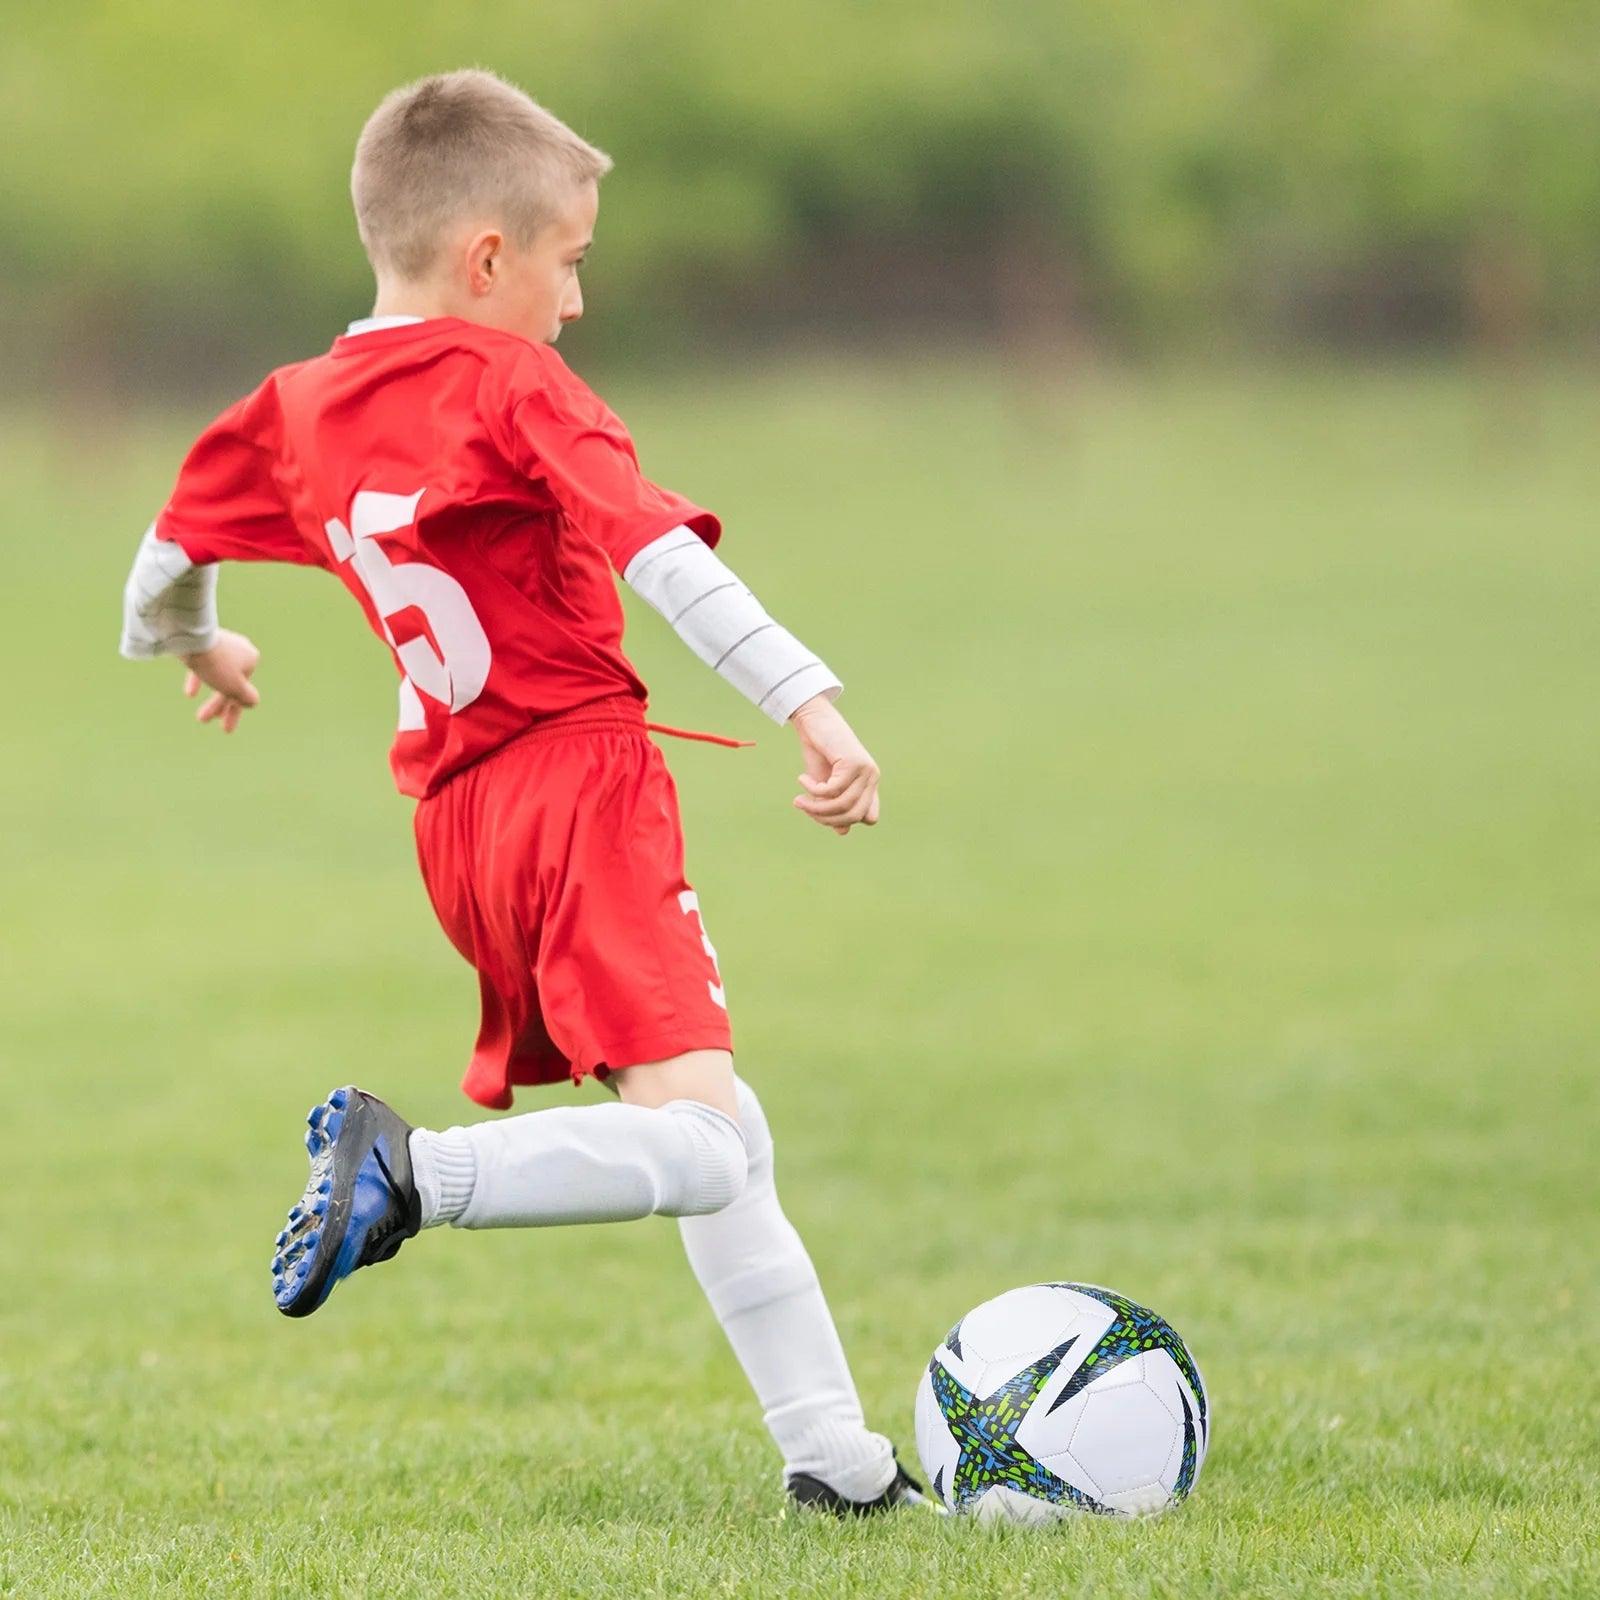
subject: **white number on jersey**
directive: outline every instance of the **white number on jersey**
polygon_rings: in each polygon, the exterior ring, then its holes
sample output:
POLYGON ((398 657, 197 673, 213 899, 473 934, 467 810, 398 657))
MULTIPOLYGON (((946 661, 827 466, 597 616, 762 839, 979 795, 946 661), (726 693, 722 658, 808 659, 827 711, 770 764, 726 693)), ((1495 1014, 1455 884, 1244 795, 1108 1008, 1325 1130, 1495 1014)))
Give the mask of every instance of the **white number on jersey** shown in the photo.
POLYGON ((427 725, 420 694, 445 705, 453 715, 472 703, 484 689, 491 665, 490 643, 463 587, 444 571, 423 562, 392 563, 376 536, 411 526, 423 489, 409 496, 362 490, 353 497, 348 528, 338 517, 325 522, 325 531, 337 560, 349 563, 369 595, 402 668, 399 726, 402 731, 420 730, 427 725), (396 644, 388 619, 413 606, 423 614, 433 638, 418 636, 396 644))
POLYGON ((715 978, 708 981, 709 994, 714 1003, 723 1009, 727 1009, 725 989, 721 981, 716 951, 708 934, 700 911, 697 893, 691 890, 684 890, 678 895, 680 907, 686 915, 692 917, 698 927, 703 948, 710 960, 715 978))

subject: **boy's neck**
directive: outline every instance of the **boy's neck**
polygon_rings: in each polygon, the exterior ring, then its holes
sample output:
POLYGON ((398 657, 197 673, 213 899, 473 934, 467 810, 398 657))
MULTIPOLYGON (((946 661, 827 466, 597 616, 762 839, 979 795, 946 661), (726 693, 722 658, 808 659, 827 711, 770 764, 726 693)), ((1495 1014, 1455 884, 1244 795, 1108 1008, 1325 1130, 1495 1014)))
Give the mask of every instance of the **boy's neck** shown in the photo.
POLYGON ((414 317, 424 319, 459 316, 462 310, 454 303, 456 298, 439 285, 380 279, 371 316, 375 318, 396 317, 414 317))

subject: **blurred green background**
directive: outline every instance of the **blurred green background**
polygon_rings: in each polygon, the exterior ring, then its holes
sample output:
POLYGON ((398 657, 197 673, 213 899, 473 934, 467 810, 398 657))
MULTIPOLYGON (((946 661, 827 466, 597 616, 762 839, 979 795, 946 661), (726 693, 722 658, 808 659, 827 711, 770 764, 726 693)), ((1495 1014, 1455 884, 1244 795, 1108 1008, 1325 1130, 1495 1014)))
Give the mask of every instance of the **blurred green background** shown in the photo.
POLYGON ((345 194, 353 138, 372 106, 396 82, 454 65, 485 64, 518 82, 615 156, 590 286, 600 318, 572 344, 612 358, 742 348, 787 338, 993 340, 1045 360, 1094 342, 1114 350, 1325 343, 1521 346, 1554 337, 1592 342, 1600 275, 1600 9, 1579 0, 1211 0, 1132 6, 1105 0, 807 0, 780 7, 719 0, 493 6, 362 0, 343 4, 74 1, 9 10, 0 49, 0 292, 11 386, 182 388, 321 347, 330 328, 364 309, 369 289, 345 194))

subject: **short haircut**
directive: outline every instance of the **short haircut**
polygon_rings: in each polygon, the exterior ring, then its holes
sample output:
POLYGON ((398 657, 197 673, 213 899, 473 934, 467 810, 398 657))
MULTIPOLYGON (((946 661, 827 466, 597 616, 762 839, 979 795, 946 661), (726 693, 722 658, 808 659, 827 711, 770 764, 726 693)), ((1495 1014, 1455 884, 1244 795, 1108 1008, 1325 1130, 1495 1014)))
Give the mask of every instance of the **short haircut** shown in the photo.
POLYGON ((358 140, 351 182, 359 234, 374 268, 416 281, 430 273, 450 226, 479 215, 497 220, 517 245, 529 245, 538 231, 558 218, 578 188, 608 173, 613 162, 519 89, 488 71, 468 69, 425 78, 390 92, 369 119, 358 140))

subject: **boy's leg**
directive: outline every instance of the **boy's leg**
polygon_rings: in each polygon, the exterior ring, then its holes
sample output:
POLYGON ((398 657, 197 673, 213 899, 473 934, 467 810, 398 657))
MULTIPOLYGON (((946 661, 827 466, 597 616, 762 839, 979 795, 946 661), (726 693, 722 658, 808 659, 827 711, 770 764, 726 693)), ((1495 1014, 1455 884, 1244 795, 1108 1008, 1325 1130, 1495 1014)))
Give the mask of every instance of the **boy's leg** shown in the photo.
POLYGON ((728 1052, 700 1051, 614 1075, 621 1103, 550 1109, 436 1133, 408 1127, 384 1104, 356 1089, 339 1090, 311 1115, 312 1180, 279 1240, 273 1283, 280 1310, 300 1317, 319 1307, 337 1282, 358 1267, 389 1259, 418 1228, 448 1222, 467 1227, 535 1226, 631 1219, 654 1213, 679 1215, 688 1258, 764 1410, 792 1488, 811 1478, 849 1503, 871 1502, 895 1485, 897 1470, 888 1440, 868 1432, 846 1359, 810 1258, 776 1198, 771 1136, 758 1098, 734 1073, 728 1052))
MULTIPOLYGON (((354 1087, 338 1090, 311 1114, 307 1144, 313 1163, 305 1192, 276 1241, 272 1281, 278 1307, 289 1316, 306 1316, 321 1305, 338 1282, 360 1267, 389 1259, 421 1228, 446 1222, 469 1228, 555 1225, 636 1219, 653 1213, 681 1216, 719 1209, 741 1192, 748 1159, 734 1110, 731 1059, 725 1052, 700 1052, 722 1060, 723 1089, 718 1093, 714 1071, 704 1100, 692 1097, 697 1080, 692 1073, 673 1097, 650 1105, 622 1103, 559 1108, 435 1132, 411 1128, 384 1103, 354 1087)), ((679 1076, 664 1068, 661 1082, 676 1085, 679 1076)))
POLYGON ((722 1208, 743 1188, 747 1162, 736 1113, 731 1057, 723 1051, 697 1051, 667 1062, 616 1073, 622 1103, 557 1108, 435 1132, 417 1129, 408 1141, 424 1227, 447 1222, 466 1228, 540 1226, 636 1219, 651 1214, 683 1216, 722 1208), (622 1087, 634 1072, 648 1076, 660 1093, 641 1097, 622 1087))
MULTIPOLYGON (((747 1178, 741 1193, 718 1212, 680 1218, 680 1229, 690 1263, 763 1408, 766 1422, 783 1458, 786 1478, 797 1499, 816 1499, 836 1510, 868 1506, 898 1486, 899 1472, 889 1440, 867 1430, 859 1397, 813 1264, 796 1230, 783 1212, 775 1190, 772 1141, 761 1103, 728 1064, 728 1077, 714 1087, 733 1088, 747 1152, 747 1178)), ((713 1082, 694 1083, 675 1062, 673 1076, 642 1068, 619 1075, 623 1099, 647 1104, 694 1087, 711 1090, 713 1082)))

